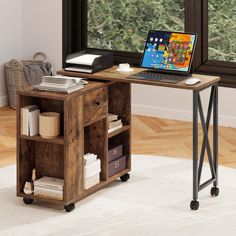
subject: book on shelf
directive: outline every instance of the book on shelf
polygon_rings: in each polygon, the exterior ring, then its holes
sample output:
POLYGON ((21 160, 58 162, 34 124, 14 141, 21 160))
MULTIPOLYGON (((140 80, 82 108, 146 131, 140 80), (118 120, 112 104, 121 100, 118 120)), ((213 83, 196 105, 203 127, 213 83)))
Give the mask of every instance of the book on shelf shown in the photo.
POLYGON ((122 123, 112 128, 108 129, 108 133, 114 132, 115 131, 121 128, 122 128, 123 124, 122 123))
POLYGON ((34 90, 35 89, 48 91, 65 93, 70 93, 78 90, 83 88, 86 83, 88 82, 81 78, 75 77, 64 76, 60 75, 55 75, 57 76, 43 76, 42 78, 42 82, 39 84, 34 86, 34 90))
POLYGON ((46 82, 41 82, 43 83, 40 83, 41 88, 42 87, 57 88, 62 88, 66 89, 75 85, 75 83, 61 84, 50 83, 46 82))
POLYGON ((27 105, 29 106, 22 107, 20 111, 21 121, 20 123, 21 127, 21 134, 23 135, 32 136, 38 134, 38 126, 39 110, 37 105, 27 105))
POLYGON ((58 84, 65 85, 72 84, 74 83, 82 85, 87 84, 87 82, 85 78, 74 77, 68 76, 58 75, 54 75, 56 76, 43 76, 42 79, 42 83, 56 84, 57 86, 58 84))
POLYGON ((114 121, 118 119, 118 115, 110 113, 108 113, 108 122, 114 121))
POLYGON ((122 127, 123 126, 122 119, 118 119, 118 115, 116 114, 108 113, 108 133, 110 133, 122 127))
POLYGON ((34 193, 43 194, 44 194, 55 196, 59 196, 57 197, 63 196, 63 192, 62 190, 58 190, 46 188, 35 186, 34 191, 34 193))
POLYGON ((70 93, 81 89, 85 87, 82 85, 74 84, 76 85, 71 86, 67 88, 55 87, 44 86, 36 85, 35 84, 34 89, 45 91, 57 92, 62 93, 70 93))
POLYGON ((63 200, 63 193, 64 181, 63 179, 48 177, 46 177, 46 176, 34 181, 34 195, 37 196, 42 197, 59 200, 63 200))
POLYGON ((28 116, 29 122, 29 136, 34 136, 38 134, 39 134, 39 117, 40 111, 41 110, 38 109, 34 110, 30 112, 29 113, 29 118, 28 116))
POLYGON ((63 179, 48 177, 44 176, 46 177, 43 177, 35 181, 34 186, 37 187, 47 188, 51 189, 60 190, 62 191, 64 186, 64 181, 63 179))
POLYGON ((112 121, 108 123, 108 128, 110 129, 116 127, 121 124, 122 124, 122 120, 121 119, 117 119, 119 120, 112 121))

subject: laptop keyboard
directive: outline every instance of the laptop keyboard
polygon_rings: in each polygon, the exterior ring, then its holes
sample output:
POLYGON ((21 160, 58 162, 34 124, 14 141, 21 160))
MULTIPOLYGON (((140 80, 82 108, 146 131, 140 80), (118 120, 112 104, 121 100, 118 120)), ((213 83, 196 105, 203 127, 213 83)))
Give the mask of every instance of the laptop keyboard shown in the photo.
POLYGON ((131 75, 127 78, 138 79, 145 80, 158 81, 168 83, 177 83, 190 77, 192 76, 190 75, 181 75, 167 74, 154 72, 148 71, 144 71, 131 75))

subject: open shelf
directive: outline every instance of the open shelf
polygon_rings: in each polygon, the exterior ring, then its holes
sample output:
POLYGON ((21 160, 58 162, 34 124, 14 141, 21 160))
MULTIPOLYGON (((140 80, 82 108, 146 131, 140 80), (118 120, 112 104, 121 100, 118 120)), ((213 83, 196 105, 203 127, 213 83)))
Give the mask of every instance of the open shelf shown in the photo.
MULTIPOLYGON (((25 106, 32 105, 37 105, 39 110, 40 110, 40 113, 49 112, 55 112, 60 114, 60 136, 64 136, 64 101, 62 100, 56 100, 47 98, 30 96, 24 95, 20 95, 19 103, 18 106, 19 110, 18 114, 19 118, 18 122, 19 134, 20 138, 37 141, 46 140, 39 137, 39 135, 34 136, 30 136, 22 135, 21 132, 21 125, 22 121, 21 112, 21 108, 24 108, 25 106)), ((63 138, 59 137, 55 139, 50 139, 50 143, 63 144, 61 139, 63 138)))
MULTIPOLYGON (((129 169, 130 169, 131 165, 131 159, 130 142, 130 128, 125 129, 127 130, 123 130, 123 132, 119 132, 119 133, 113 136, 108 139, 108 150, 110 150, 114 148, 120 146, 118 145, 122 145, 123 152, 121 156, 125 156, 126 158, 126 168, 129 169)), ((113 177, 112 175, 111 177, 113 177)), ((109 163, 108 164, 109 166, 109 163)))
POLYGON ((106 135, 107 129, 107 119, 105 118, 91 124, 85 127, 84 128, 84 153, 93 153, 98 156, 96 157, 101 160, 101 164, 100 181, 106 180, 107 178, 107 133, 106 135))
POLYGON ((39 142, 44 142, 57 144, 62 145, 64 144, 64 137, 62 136, 60 136, 56 138, 52 139, 48 139, 42 138, 42 137, 38 135, 32 136, 20 135, 20 139, 29 140, 39 142))
POLYGON ((128 125, 124 125, 124 126, 110 133, 108 133, 108 138, 114 137, 115 136, 129 129, 131 127, 128 125))

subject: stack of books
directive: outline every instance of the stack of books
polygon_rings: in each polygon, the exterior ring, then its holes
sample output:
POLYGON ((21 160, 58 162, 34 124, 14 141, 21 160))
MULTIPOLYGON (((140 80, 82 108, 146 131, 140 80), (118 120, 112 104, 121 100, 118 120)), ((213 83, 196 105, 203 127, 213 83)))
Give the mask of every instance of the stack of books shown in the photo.
POLYGON ((84 155, 84 184, 85 190, 92 187, 100 182, 101 162, 100 159, 97 159, 97 155, 96 155, 92 153, 88 153, 84 155))
POLYGON ((21 123, 21 133, 22 135, 33 136, 38 134, 39 132, 39 115, 40 111, 37 105, 30 105, 23 107, 20 112, 21 118, 20 117, 21 123))
POLYGON ((56 92, 69 93, 82 89, 87 82, 84 80, 80 78, 71 77, 67 76, 55 75, 57 76, 43 76, 42 78, 42 82, 38 85, 34 86, 35 89, 41 90, 52 91, 56 92))
POLYGON ((37 196, 42 197, 59 200, 63 200, 63 194, 64 180, 62 179, 47 177, 42 177, 34 182, 34 195, 37 196))
POLYGON ((108 116, 108 133, 110 133, 122 127, 123 125, 122 120, 120 119, 118 119, 118 115, 109 113, 108 116))

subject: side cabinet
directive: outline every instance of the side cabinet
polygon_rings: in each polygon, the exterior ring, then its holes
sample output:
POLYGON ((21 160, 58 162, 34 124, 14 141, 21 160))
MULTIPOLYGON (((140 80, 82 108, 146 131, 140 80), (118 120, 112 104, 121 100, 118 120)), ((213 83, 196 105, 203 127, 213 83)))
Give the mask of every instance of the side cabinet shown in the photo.
POLYGON ((78 201, 93 193, 119 178, 124 181, 128 179, 131 168, 130 133, 131 135, 131 117, 130 84, 117 82, 91 82, 84 89, 68 94, 62 94, 50 92, 45 92, 28 89, 20 91, 17 98, 17 196, 22 197, 26 204, 32 203, 34 199, 61 203, 67 212, 74 209, 74 204, 78 201), (25 136, 20 133, 21 127, 21 108, 28 105, 38 105, 40 112, 56 112, 60 113, 61 121, 60 128, 61 132, 59 137, 52 139, 43 139, 40 135, 32 136, 25 136), (35 167, 36 171, 36 179, 45 176, 64 179, 63 200, 57 200, 52 197, 40 197, 33 194, 30 195, 23 192, 25 181, 31 181, 32 171, 35 167), (100 182, 94 186, 85 190, 84 183, 84 153, 95 153, 101 161, 100 182), (116 174, 109 176, 109 167, 108 152, 112 147, 122 145, 125 158, 125 168, 116 174), (122 120, 123 126, 114 132, 108 133, 108 113, 117 114, 122 120))

